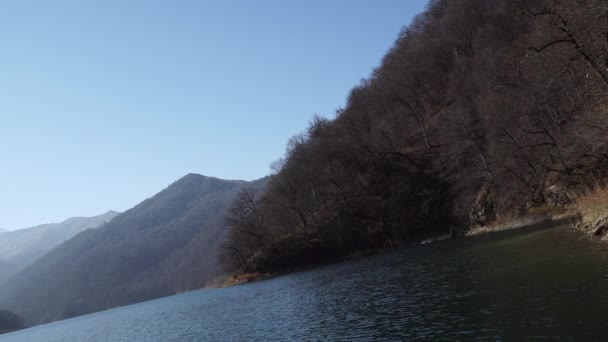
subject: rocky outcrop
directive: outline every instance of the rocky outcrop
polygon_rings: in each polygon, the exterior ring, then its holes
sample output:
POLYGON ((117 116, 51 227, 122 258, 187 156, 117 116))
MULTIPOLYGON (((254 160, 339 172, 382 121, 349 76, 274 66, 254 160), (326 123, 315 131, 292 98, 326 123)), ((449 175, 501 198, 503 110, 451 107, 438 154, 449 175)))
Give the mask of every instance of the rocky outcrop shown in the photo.
POLYGON ((470 212, 470 222, 472 226, 484 226, 496 219, 495 199, 495 195, 492 187, 486 184, 482 187, 477 196, 470 212))
POLYGON ((585 222, 584 220, 580 219, 575 223, 571 226, 576 230, 580 230, 593 235, 597 237, 601 237, 603 240, 608 239, 608 214, 605 214, 594 220, 585 222))

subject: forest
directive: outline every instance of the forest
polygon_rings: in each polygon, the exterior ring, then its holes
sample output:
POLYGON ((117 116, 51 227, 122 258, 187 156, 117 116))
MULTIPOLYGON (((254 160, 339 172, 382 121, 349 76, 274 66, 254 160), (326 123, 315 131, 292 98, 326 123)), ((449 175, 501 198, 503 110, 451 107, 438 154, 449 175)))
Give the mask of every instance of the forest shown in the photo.
POLYGON ((9 311, 0 310, 0 334, 10 332, 24 328, 24 324, 23 319, 19 316, 9 311))
POLYGON ((605 0, 431 0, 426 10, 405 27, 373 73, 353 88, 344 107, 336 111, 334 118, 314 117, 306 130, 289 140, 284 157, 272 164, 273 174, 264 191, 245 189, 239 193, 227 217, 228 240, 224 243, 221 254, 225 268, 234 273, 277 272, 345 257, 354 252, 379 250, 412 243, 432 236, 461 233, 472 227, 507 221, 537 212, 558 210, 604 182, 608 171, 607 122, 608 66, 608 5, 605 0))

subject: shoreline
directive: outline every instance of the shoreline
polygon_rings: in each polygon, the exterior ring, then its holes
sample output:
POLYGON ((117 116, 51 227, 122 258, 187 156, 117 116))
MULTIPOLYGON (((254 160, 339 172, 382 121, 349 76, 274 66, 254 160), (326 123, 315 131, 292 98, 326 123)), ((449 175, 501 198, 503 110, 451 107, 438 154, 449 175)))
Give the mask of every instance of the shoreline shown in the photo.
POLYGON ((567 210, 560 213, 549 213, 524 216, 503 224, 494 225, 477 227, 472 228, 466 231, 464 236, 466 237, 503 231, 523 228, 538 224, 556 222, 562 221, 572 223, 577 217, 577 213, 567 210))
MULTIPOLYGON (((352 260, 356 260, 393 251, 410 248, 414 248, 433 243, 452 239, 449 233, 425 239, 408 244, 405 244, 392 249, 365 250, 355 251, 342 258, 308 266, 298 267, 290 271, 271 273, 243 273, 230 276, 226 278, 199 288, 201 289, 218 289, 248 284, 288 274, 301 272, 322 267, 352 260)), ((564 210, 563 212, 557 213, 532 214, 515 219, 502 224, 475 227, 470 228, 457 237, 458 240, 479 235, 489 234, 511 230, 521 229, 539 224, 560 223, 573 225, 574 221, 578 219, 578 213, 570 210, 564 210)))

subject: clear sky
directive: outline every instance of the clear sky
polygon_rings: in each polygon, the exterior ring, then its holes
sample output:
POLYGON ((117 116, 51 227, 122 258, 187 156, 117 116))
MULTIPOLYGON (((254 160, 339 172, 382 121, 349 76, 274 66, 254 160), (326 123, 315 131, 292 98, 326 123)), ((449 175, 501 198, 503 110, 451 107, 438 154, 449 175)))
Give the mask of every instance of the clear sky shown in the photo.
POLYGON ((175 180, 190 172, 223 178, 252 180, 269 174, 269 163, 282 156, 288 138, 303 130, 314 113, 332 118, 336 108, 343 106, 349 90, 377 66, 403 26, 424 9, 427 0, 247 0, 199 1, 165 0, 64 0, 50 1, 8 0, 0 3, 0 228, 18 229, 77 216, 97 215, 110 209, 123 211, 158 192, 175 180))

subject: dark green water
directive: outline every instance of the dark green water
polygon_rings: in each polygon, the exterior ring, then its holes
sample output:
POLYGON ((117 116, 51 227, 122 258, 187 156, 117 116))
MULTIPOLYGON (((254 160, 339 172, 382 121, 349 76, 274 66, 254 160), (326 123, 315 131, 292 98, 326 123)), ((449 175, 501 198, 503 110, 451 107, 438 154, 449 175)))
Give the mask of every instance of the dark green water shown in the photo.
POLYGON ((198 291, 46 325, 0 337, 0 341, 137 341, 334 340, 485 340, 508 341, 530 339, 556 339, 584 341, 604 340, 608 339, 608 246, 567 230, 564 226, 547 229, 527 229, 434 244, 326 267, 232 288, 198 291))

